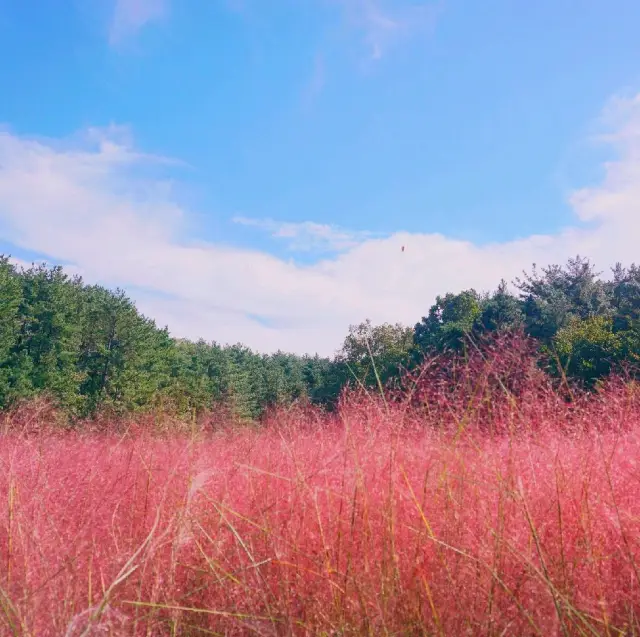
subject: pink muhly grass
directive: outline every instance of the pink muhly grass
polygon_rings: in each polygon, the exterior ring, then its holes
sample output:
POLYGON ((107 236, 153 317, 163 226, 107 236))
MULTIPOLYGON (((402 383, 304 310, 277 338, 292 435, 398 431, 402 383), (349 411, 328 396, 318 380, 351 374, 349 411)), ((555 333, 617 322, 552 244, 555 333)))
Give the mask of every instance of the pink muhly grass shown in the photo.
POLYGON ((338 415, 297 408, 270 415, 261 429, 230 430, 199 435, 152 435, 141 430, 125 435, 8 431, 0 441, 0 560, 0 627, 8 635, 361 635, 631 635, 640 630, 640 468, 640 409, 633 385, 612 380, 598 395, 569 402, 532 369, 514 379, 509 360, 477 361, 485 378, 456 371, 446 386, 427 370, 409 395, 381 398, 346 395, 338 415))

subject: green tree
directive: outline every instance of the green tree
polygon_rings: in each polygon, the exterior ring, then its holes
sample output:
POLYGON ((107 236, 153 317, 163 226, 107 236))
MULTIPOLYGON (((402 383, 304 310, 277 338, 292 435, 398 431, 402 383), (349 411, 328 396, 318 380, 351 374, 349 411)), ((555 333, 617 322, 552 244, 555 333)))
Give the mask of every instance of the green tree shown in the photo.
POLYGON ((89 414, 106 407, 123 412, 142 409, 152 404, 169 385, 171 373, 171 361, 174 345, 166 330, 159 330, 154 322, 140 315, 132 301, 120 290, 112 292, 96 285, 83 289, 83 322, 78 361, 78 368, 83 378, 79 391, 85 399, 85 409, 89 414))
POLYGON ((367 386, 375 386, 378 382, 378 378, 383 385, 392 377, 398 375, 402 366, 408 364, 409 356, 413 342, 413 330, 398 323, 394 324, 386 323, 375 327, 369 319, 358 325, 352 325, 340 351, 336 357, 337 363, 343 367, 336 367, 335 372, 341 376, 346 376, 347 371, 353 381, 354 377, 367 386))
POLYGON ((515 284, 519 290, 524 309, 526 330, 529 334, 545 343, 549 343, 560 329, 570 323, 574 318, 585 319, 597 316, 611 316, 611 290, 609 285, 599 279, 599 274, 589 260, 579 256, 569 260, 566 266, 553 265, 538 271, 535 265, 531 274, 524 273, 524 279, 516 279, 515 284))
POLYGON ((224 349, 229 358, 228 379, 228 388, 226 400, 236 416, 242 419, 253 419, 259 416, 264 405, 264 399, 266 395, 266 385, 263 370, 263 360, 243 344, 236 344, 224 349))
POLYGON ((173 340, 167 331, 139 313, 134 303, 120 290, 111 291, 99 286, 85 286, 80 278, 69 278, 60 267, 36 266, 17 272, 7 257, 0 257, 0 407, 6 407, 16 400, 47 393, 71 414, 81 416, 107 409, 123 413, 159 407, 166 407, 184 414, 216 408, 219 403, 229 403, 242 418, 257 418, 266 407, 308 398, 316 402, 330 401, 339 394, 339 366, 329 359, 302 357, 280 352, 270 355, 260 355, 241 345, 222 347, 214 342, 173 340))
POLYGON ((414 346, 419 353, 423 353, 448 350, 461 350, 465 344, 465 337, 473 331, 482 312, 480 295, 473 289, 456 294, 448 293, 444 297, 438 296, 434 305, 430 308, 428 316, 422 318, 421 322, 416 325, 414 331, 414 346))
POLYGON ((21 272, 22 296, 19 308, 20 326, 10 357, 9 383, 12 388, 14 398, 26 397, 45 392, 53 396, 60 405, 74 412, 82 408, 82 398, 78 390, 83 378, 77 368, 80 333, 78 318, 80 314, 82 282, 80 278, 70 279, 58 265, 50 268, 44 265, 38 265, 21 272))
POLYGON ((6 407, 10 402, 14 394, 11 384, 12 374, 12 365, 15 361, 14 355, 20 328, 20 308, 22 301, 22 287, 20 278, 15 269, 6 256, 0 256, 0 408, 6 407))
POLYGON ((561 363, 567 375, 577 378, 589 384, 593 384, 597 380, 609 374, 613 366, 619 361, 622 350, 622 341, 619 334, 614 332, 612 319, 600 316, 594 316, 584 319, 574 318, 565 326, 560 329, 554 337, 553 342, 561 363))
POLYGON ((611 283, 612 304, 614 308, 613 325, 616 332, 628 330, 640 320, 640 268, 633 264, 627 269, 623 268, 621 264, 617 264, 613 269, 613 279, 611 283))
POLYGON ((344 373, 339 370, 340 364, 334 360, 332 360, 315 355, 316 356, 303 356, 302 361, 302 371, 307 394, 312 403, 333 406, 336 402, 338 398, 346 377, 344 373))
POLYGON ((524 324, 524 315, 523 306, 520 300, 513 295, 509 293, 506 281, 502 280, 496 292, 481 303, 481 314, 478 320, 480 330, 486 332, 515 329, 522 327, 524 324))
POLYGON ((178 412, 183 413, 199 412, 212 409, 217 405, 224 402, 228 392, 230 361, 224 349, 214 342, 210 344, 201 339, 195 343, 182 339, 176 341, 171 362, 171 383, 167 394, 178 412))
POLYGON ((263 357, 266 386, 266 394, 264 398, 265 405, 278 405, 308 398, 308 389, 305 382, 302 358, 280 351, 274 354, 263 357))

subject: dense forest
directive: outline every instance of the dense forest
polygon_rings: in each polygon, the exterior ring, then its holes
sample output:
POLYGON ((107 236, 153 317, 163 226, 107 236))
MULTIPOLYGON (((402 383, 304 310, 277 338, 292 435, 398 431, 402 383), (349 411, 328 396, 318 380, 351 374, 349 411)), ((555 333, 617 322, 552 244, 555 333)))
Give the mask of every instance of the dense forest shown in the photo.
POLYGON ((6 256, 0 256, 0 409, 45 394, 72 417, 89 417, 103 411, 122 414, 159 408, 178 414, 196 414, 225 404, 239 418, 256 419, 269 407, 300 401, 332 406, 348 382, 375 388, 386 384, 427 356, 461 351, 491 334, 507 330, 521 330, 535 340, 551 374, 561 374, 589 386, 626 363, 635 363, 640 355, 640 267, 616 265, 610 278, 604 280, 589 260, 577 256, 564 266, 536 267, 513 282, 513 294, 504 280, 493 293, 480 293, 473 289, 439 296, 423 318, 412 328, 397 324, 372 325, 369 321, 351 327, 339 352, 332 358, 293 355, 281 352, 262 356, 239 344, 230 346, 171 338, 169 332, 141 314, 123 291, 85 284, 81 278, 68 276, 59 266, 34 265, 27 269, 17 269, 6 256))

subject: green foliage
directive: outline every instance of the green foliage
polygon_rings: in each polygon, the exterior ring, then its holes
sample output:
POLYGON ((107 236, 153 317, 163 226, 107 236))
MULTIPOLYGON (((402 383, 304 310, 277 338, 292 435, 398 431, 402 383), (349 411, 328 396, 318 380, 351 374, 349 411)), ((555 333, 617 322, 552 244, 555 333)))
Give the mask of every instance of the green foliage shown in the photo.
POLYGON ((633 265, 628 269, 623 268, 619 263, 613 268, 613 280, 610 286, 614 310, 613 323, 614 331, 619 332, 633 329, 640 319, 640 267, 633 265))
POLYGON ((444 297, 438 296, 434 305, 430 308, 428 316, 424 317, 414 328, 414 346, 420 353, 449 350, 459 350, 465 346, 465 337, 471 333, 482 313, 481 300, 477 292, 472 289, 456 294, 448 293, 444 297))
POLYGON ((169 384, 173 344, 166 330, 158 330, 153 322, 139 315, 134 305, 122 291, 111 292, 96 286, 83 289, 83 308, 81 326, 81 337, 77 367, 82 376, 80 391, 85 400, 85 412, 91 413, 107 407, 115 411, 126 412, 143 409, 152 404, 169 384))
POLYGON ((77 278, 71 279, 58 267, 48 268, 40 264, 22 272, 19 278, 22 285, 21 298, 18 310, 20 325, 17 336, 5 362, 10 369, 8 386, 3 402, 18 398, 44 393, 52 395, 60 405, 73 411, 80 409, 83 401, 79 388, 83 376, 77 365, 80 337, 79 317, 81 308, 80 301, 82 282, 77 278))
POLYGON ((590 261, 577 257, 563 266, 553 265, 527 274, 514 282, 518 295, 511 294, 504 280, 492 294, 478 294, 474 289, 441 295, 414 329, 398 324, 373 325, 369 320, 350 327, 342 347, 334 359, 283 353, 261 355, 240 344, 225 347, 215 342, 177 340, 140 313, 123 291, 85 285, 80 278, 68 277, 60 267, 33 266, 18 271, 5 256, 0 256, 0 408, 6 408, 18 401, 46 393, 72 416, 90 416, 104 410, 121 414, 152 409, 167 409, 188 416, 223 406, 240 419, 256 420, 268 408, 297 401, 333 407, 345 385, 361 383, 370 388, 388 384, 406 367, 420 361, 424 355, 463 350, 471 340, 491 332, 522 329, 539 343, 541 350, 554 353, 565 374, 591 385, 625 363, 640 364, 640 267, 614 267, 611 281, 602 281, 590 261))
POLYGON ((524 309, 521 301, 508 292, 506 281, 502 280, 497 290, 493 295, 486 298, 482 304, 482 311, 479 320, 478 329, 483 332, 492 332, 502 330, 511 330, 523 327, 525 319, 524 309))
POLYGON ((428 315, 414 329, 415 354, 419 360, 423 355, 464 348, 469 339, 483 333, 520 329, 539 342, 542 351, 556 352, 567 376, 592 384, 625 362, 640 362, 640 269, 633 264, 628 270, 619 265, 614 268, 612 281, 602 281, 589 260, 579 256, 569 260, 565 266, 554 265, 538 270, 534 264, 533 270, 514 282, 519 295, 515 296, 509 292, 504 280, 493 294, 481 296, 472 290, 437 298, 428 315))
POLYGON ((374 327, 369 319, 360 324, 350 326, 349 332, 337 357, 338 364, 342 366, 341 373, 345 382, 349 380, 359 382, 366 386, 373 387, 377 386, 379 382, 384 385, 391 378, 398 375, 400 368, 407 363, 413 340, 413 330, 400 324, 391 325, 387 323, 374 327))
POLYGON ((14 353, 21 325, 20 314, 20 309, 22 301, 22 285, 19 277, 6 257, 2 256, 0 260, 0 407, 6 407, 13 393, 14 375, 13 363, 15 362, 14 353))
POLYGON ((558 331, 576 318, 582 320, 597 316, 611 316, 611 298, 610 287, 598 278, 598 274, 589 260, 579 257, 569 260, 565 267, 554 265, 544 268, 540 274, 534 264, 532 274, 525 274, 523 279, 515 280, 524 306, 526 333, 548 344, 558 331))
POLYGON ((170 402, 179 413, 192 413, 210 409, 223 402, 228 395, 229 389, 229 375, 230 361, 222 347, 215 343, 210 344, 201 339, 194 343, 186 340, 176 340, 174 344, 174 349, 171 357, 170 384, 166 393, 170 402))
POLYGON ((121 414, 156 408, 169 409, 188 416, 225 404, 239 419, 257 419, 267 407, 289 403, 296 400, 331 403, 337 398, 340 388, 332 374, 336 367, 329 359, 296 356, 280 352, 270 355, 260 355, 241 345, 223 347, 217 344, 172 339, 167 331, 139 313, 133 302, 121 290, 111 291, 99 286, 85 286, 80 278, 68 278, 59 267, 37 266, 18 272, 6 257, 0 257, 0 408, 5 408, 20 400, 46 393, 72 416, 90 416, 104 410, 121 414))
POLYGON ((610 373, 613 365, 619 360, 622 349, 622 340, 620 334, 613 331, 613 321, 607 317, 599 316, 594 316, 582 320, 574 318, 569 324, 558 331, 554 338, 555 349, 565 372, 571 376, 579 378, 590 384, 610 373))

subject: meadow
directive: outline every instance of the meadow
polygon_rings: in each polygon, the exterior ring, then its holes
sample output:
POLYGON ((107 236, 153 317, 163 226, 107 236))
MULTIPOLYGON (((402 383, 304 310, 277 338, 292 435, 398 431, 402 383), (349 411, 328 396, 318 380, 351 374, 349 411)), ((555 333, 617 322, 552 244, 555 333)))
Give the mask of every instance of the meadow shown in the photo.
POLYGON ((0 633, 8 635, 56 636, 123 635, 633 635, 640 633, 640 394, 633 381, 613 378, 594 393, 577 394, 556 385, 518 348, 500 347, 445 372, 428 362, 409 380, 410 391, 381 397, 357 390, 345 395, 337 413, 304 406, 276 409, 258 426, 240 426, 211 415, 180 426, 155 414, 123 422, 98 420, 70 430, 54 425, 55 413, 28 405, 6 414, 0 445, 0 633))

